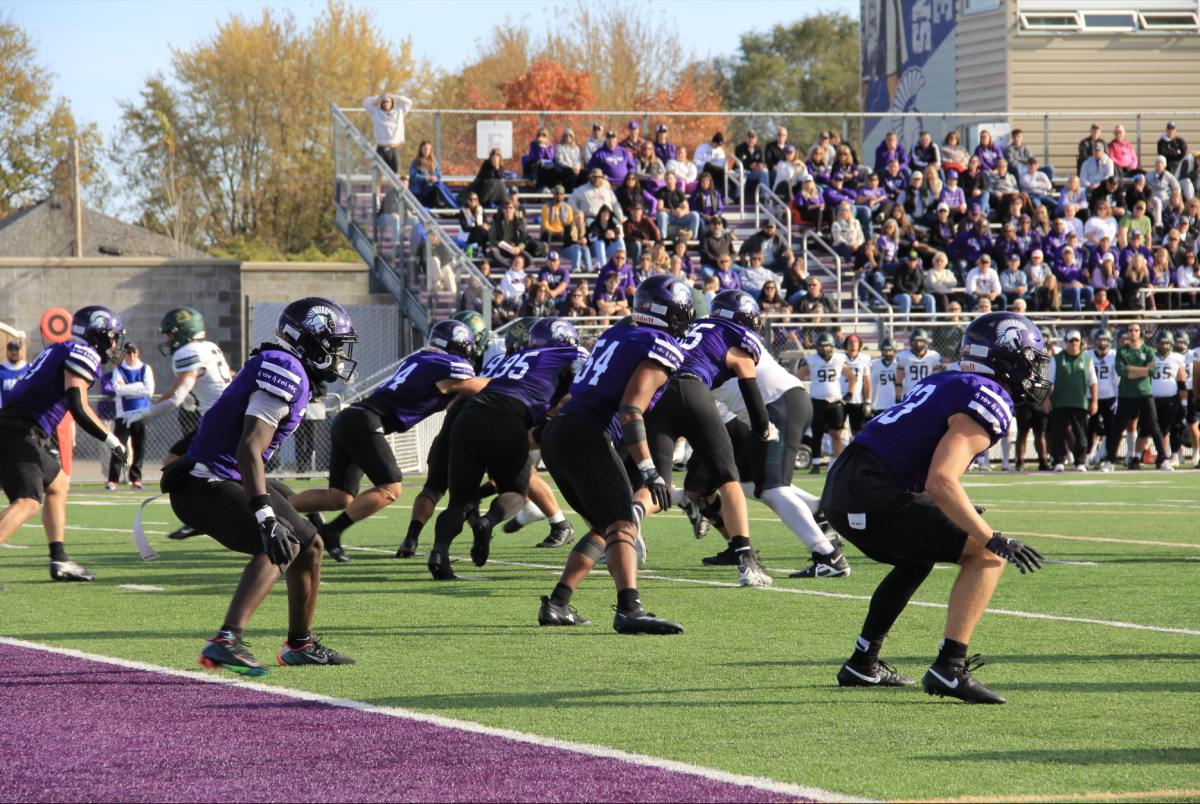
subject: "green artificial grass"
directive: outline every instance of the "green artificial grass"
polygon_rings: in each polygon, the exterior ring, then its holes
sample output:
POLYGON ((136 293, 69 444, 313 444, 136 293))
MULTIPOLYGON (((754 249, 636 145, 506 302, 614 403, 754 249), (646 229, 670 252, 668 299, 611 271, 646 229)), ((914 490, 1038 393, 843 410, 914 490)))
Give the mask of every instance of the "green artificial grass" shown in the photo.
MULTIPOLYGON (((640 586, 645 607, 686 627, 677 637, 621 637, 610 628, 614 590, 608 574, 593 573, 571 601, 594 625, 582 628, 538 628, 539 595, 550 594, 568 549, 532 549, 548 529, 542 522, 510 536, 497 529, 492 559, 540 566, 454 564, 459 574, 488 580, 433 583, 421 558, 401 561, 392 556, 406 531, 416 487, 408 487, 398 504, 347 532, 345 544, 388 552, 354 552, 351 565, 326 564, 315 629, 327 644, 359 660, 353 668, 274 668, 264 683, 427 712, 876 798, 1039 797, 1182 790, 1200 789, 1200 635, 987 613, 970 645, 989 662, 976 677, 1010 699, 1004 707, 972 707, 928 696, 921 690, 841 690, 833 677, 851 650, 866 610, 867 600, 726 587, 686 580, 736 584, 735 568, 702 568, 699 559, 724 547, 718 534, 698 543, 679 511, 649 519, 644 529, 650 552, 640 586)), ((994 609, 1199 631, 1200 472, 1144 472, 1109 475, 970 475, 964 482, 992 525, 1003 531, 1172 543, 1166 546, 1020 536, 1051 558, 1097 565, 1052 564, 1032 577, 1008 569, 990 606, 994 609)), ((151 533, 161 560, 142 563, 129 531, 140 496, 76 488, 68 512, 67 552, 99 575, 91 584, 51 584, 41 525, 20 530, 0 552, 2 635, 178 668, 197 669, 196 655, 219 625, 244 561, 207 538, 175 543, 151 533), (123 590, 122 584, 154 585, 164 591, 123 590)), ((910 606, 884 646, 883 658, 918 680, 936 653, 946 613, 942 608, 910 606)), ((764 506, 751 503, 752 537, 767 568, 801 569, 808 552, 764 506)), ((799 582, 774 572, 775 588, 868 597, 887 570, 846 546, 854 571, 850 578, 799 582)), ((246 634, 255 654, 270 665, 286 630, 284 586, 280 585, 260 609, 246 634)), ((942 605, 957 573, 950 567, 935 570, 913 600, 942 605)), ((154 504, 145 512, 146 529, 164 533, 178 526, 168 505, 154 504)), ((452 555, 466 558, 469 530, 455 544, 452 555)), ((805 478, 797 483, 818 494, 824 478, 805 478)), ((422 535, 422 549, 432 543, 432 523, 422 535)))

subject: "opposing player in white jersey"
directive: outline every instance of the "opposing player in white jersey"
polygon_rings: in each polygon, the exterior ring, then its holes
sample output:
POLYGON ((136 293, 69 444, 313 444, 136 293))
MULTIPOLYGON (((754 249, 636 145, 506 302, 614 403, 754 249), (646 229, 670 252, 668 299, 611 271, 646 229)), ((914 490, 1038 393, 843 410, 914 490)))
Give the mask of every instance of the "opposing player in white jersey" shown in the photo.
POLYGON ((835 353, 835 342, 832 334, 824 333, 817 338, 815 352, 806 356, 796 375, 799 380, 811 380, 809 391, 813 408, 812 431, 812 467, 809 474, 819 474, 820 470, 818 460, 821 454, 823 436, 827 433, 831 436, 831 452, 830 467, 843 450, 842 433, 845 423, 845 409, 840 378, 844 377, 848 383, 850 393, 857 392, 859 379, 849 367, 844 353, 835 353))
MULTIPOLYGON (((1167 434, 1180 414, 1182 402, 1185 395, 1185 360, 1183 355, 1173 350, 1174 338, 1171 332, 1164 329, 1159 331, 1156 337, 1155 366, 1151 374, 1151 391, 1154 401, 1158 421, 1163 433, 1167 434)), ((1172 468, 1172 461, 1159 456, 1159 468, 1168 471, 1172 468)))
POLYGON ((896 344, 892 338, 884 338, 880 343, 881 357, 871 361, 869 407, 871 411, 867 418, 873 418, 875 413, 884 411, 896 404, 897 400, 896 391, 898 365, 896 361, 896 344))
POLYGON ((1189 368, 1189 400, 1187 425, 1192 435, 1193 455, 1192 468, 1200 468, 1200 449, 1196 447, 1200 442, 1200 382, 1193 382, 1195 378, 1200 377, 1196 372, 1197 365, 1200 361, 1200 346, 1184 354, 1189 368))
POLYGON ((1172 459, 1173 465, 1179 465, 1182 461, 1183 433, 1185 429, 1189 430, 1195 455, 1200 453, 1195 450, 1195 445, 1200 444, 1200 426, 1195 415, 1196 406, 1192 400, 1193 390, 1194 361, 1190 335, 1182 330, 1175 335, 1175 351, 1184 359, 1185 385, 1186 390, 1182 402, 1182 408, 1170 433, 1173 454, 1172 459))
POLYGON ((858 380, 856 389, 851 390, 849 380, 843 375, 839 376, 839 384, 852 437, 861 432, 868 418, 866 411, 866 400, 870 399, 872 386, 871 373, 872 362, 869 356, 862 352, 862 342, 858 335, 850 334, 844 341, 846 365, 858 380))
POLYGON ((1097 465, 1107 458, 1105 442, 1108 433, 1115 424, 1115 415, 1119 378, 1116 373, 1115 363, 1116 353, 1112 348, 1113 342, 1112 331, 1103 328, 1095 335, 1095 348, 1088 351, 1097 374, 1098 396, 1098 413, 1090 418, 1088 432, 1092 447, 1088 462, 1097 465))
MULTIPOLYGON (((158 346, 161 354, 171 357, 175 377, 171 386, 161 395, 156 403, 128 414, 126 418, 127 425, 177 409, 189 400, 201 417, 215 404, 231 381, 232 375, 224 355, 217 345, 204 339, 206 335, 203 317, 199 311, 187 306, 170 309, 159 324, 165 339, 158 346)), ((171 446, 163 463, 164 467, 186 454, 196 433, 196 427, 192 427, 181 439, 171 446)), ((184 539, 200 534, 185 526, 168 535, 172 539, 184 539)))
POLYGON ((903 399, 915 384, 939 370, 941 366, 941 358, 939 354, 928 349, 930 337, 927 331, 921 327, 913 330, 909 338, 909 349, 900 352, 896 359, 898 366, 896 377, 896 390, 898 399, 903 399))

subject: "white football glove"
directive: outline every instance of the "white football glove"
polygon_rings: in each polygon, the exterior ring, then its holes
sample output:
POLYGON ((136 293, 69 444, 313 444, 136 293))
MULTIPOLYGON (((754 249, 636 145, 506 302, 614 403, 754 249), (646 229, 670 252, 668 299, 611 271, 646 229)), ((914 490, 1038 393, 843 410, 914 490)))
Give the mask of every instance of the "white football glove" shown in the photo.
POLYGON ((150 407, 148 406, 128 413, 123 416, 126 425, 130 425, 150 417, 150 407))
POLYGON ((780 437, 778 429, 773 422, 769 422, 767 434, 762 440, 766 442, 773 442, 778 441, 780 437))

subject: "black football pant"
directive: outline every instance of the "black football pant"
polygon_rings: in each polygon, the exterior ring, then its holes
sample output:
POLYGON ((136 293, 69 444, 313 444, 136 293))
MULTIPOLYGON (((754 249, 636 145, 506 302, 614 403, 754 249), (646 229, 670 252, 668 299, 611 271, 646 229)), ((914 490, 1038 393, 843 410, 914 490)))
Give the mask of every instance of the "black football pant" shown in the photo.
POLYGON ((1066 463, 1068 448, 1068 431, 1072 434, 1074 441, 1073 454, 1075 466, 1085 465, 1088 451, 1087 425, 1088 413, 1084 408, 1054 408, 1050 413, 1051 441, 1050 455, 1052 464, 1066 463))
POLYGON ((717 487, 740 480, 732 443, 717 408, 711 390, 697 376, 683 373, 673 378, 656 404, 645 416, 648 443, 657 471, 670 483, 672 479, 674 446, 679 437, 686 438, 693 450, 705 464, 710 477, 717 487))
POLYGON ((1098 399, 1098 412, 1094 415, 1089 417, 1088 428, 1089 439, 1099 436, 1102 440, 1107 438, 1108 433, 1112 432, 1115 425, 1115 397, 1098 399))
POLYGON ((1151 396, 1119 398, 1115 422, 1107 434, 1106 447, 1109 461, 1115 462, 1121 438, 1129 421, 1136 418, 1139 422, 1139 435, 1148 435, 1153 438, 1159 461, 1169 458, 1159 424, 1154 400, 1151 396))
MULTIPOLYGON (((118 418, 115 423, 113 433, 122 444, 130 443, 132 448, 129 455, 128 478, 131 483, 141 481, 146 431, 145 420, 136 422, 131 425, 126 423, 124 419, 118 418)), ((120 474, 121 464, 115 456, 110 459, 110 464, 108 472, 108 481, 114 483, 118 482, 120 474)))
POLYGON ((1186 416, 1186 411, 1181 410, 1181 401, 1177 394, 1169 397, 1158 397, 1154 399, 1157 418, 1161 429, 1164 434, 1164 441, 1169 441, 1175 445, 1181 445, 1182 427, 1176 430, 1177 424, 1182 425, 1183 420, 1186 416))

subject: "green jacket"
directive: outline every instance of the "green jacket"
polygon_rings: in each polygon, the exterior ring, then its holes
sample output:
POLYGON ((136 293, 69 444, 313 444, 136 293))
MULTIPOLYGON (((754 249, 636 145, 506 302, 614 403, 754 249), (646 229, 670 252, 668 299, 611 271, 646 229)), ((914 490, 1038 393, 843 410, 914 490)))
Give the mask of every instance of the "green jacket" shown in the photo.
POLYGON ((1051 405, 1053 409, 1071 408, 1088 409, 1090 402, 1090 378, 1093 372, 1092 367, 1093 361, 1085 351, 1073 359, 1063 351, 1054 355, 1054 386, 1051 398, 1051 405))
POLYGON ((1143 342, 1141 346, 1135 349, 1131 346, 1123 346, 1117 350, 1115 362, 1115 370, 1120 380, 1118 390, 1118 398, 1135 398, 1151 396, 1151 378, 1147 375, 1140 378, 1131 379, 1127 377, 1127 368, 1131 366, 1140 367, 1155 366, 1155 354, 1153 348, 1147 343, 1143 342))

